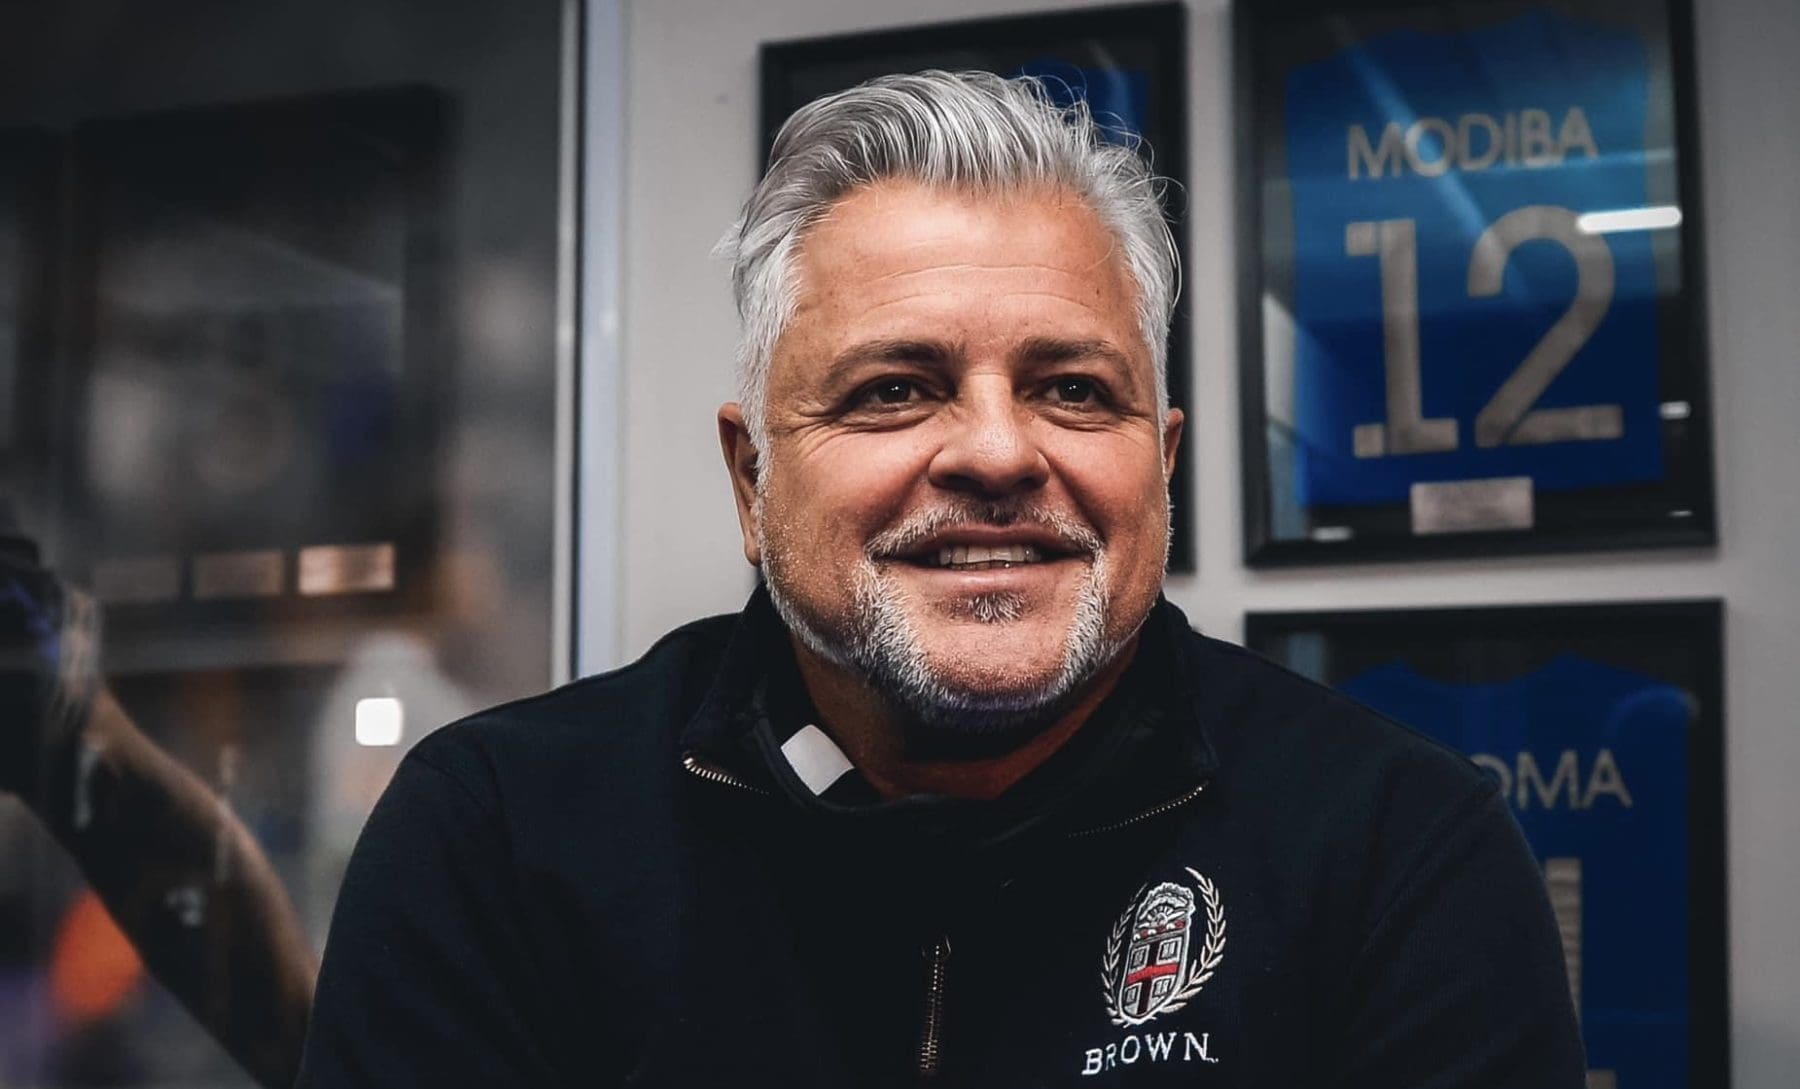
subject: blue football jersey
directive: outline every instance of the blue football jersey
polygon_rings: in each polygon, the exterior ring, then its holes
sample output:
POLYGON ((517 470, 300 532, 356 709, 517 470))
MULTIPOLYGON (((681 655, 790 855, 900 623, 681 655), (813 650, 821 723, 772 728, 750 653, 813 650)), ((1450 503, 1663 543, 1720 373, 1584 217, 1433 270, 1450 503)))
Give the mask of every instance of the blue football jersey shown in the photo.
POLYGON ((1568 654, 1529 676, 1501 684, 1460 685, 1430 680, 1400 662, 1370 670, 1340 685, 1341 691, 1465 753, 1498 777, 1534 851, 1550 870, 1552 895, 1564 926, 1591 1068, 1615 1071, 1621 1089, 1689 1085, 1688 945, 1689 941, 1688 743, 1695 705, 1682 689, 1632 672, 1568 654), (1574 889, 1558 888, 1558 874, 1573 875, 1574 889))
POLYGON ((1461 32, 1403 30, 1376 37, 1290 72, 1285 82, 1285 166, 1294 223, 1294 421, 1298 458, 1295 493, 1303 506, 1407 502, 1411 483, 1529 475, 1540 492, 1650 482, 1664 476, 1658 375, 1657 266, 1646 230, 1594 235, 1573 225, 1583 213, 1641 208, 1649 204, 1651 163, 1646 133, 1652 82, 1644 42, 1632 32, 1547 11, 1461 32), (1357 442, 1356 430, 1388 420, 1392 328, 1415 328, 1417 415, 1454 423, 1456 435, 1422 453, 1357 442), (1510 379, 1553 374, 1536 395, 1512 394, 1532 410, 1593 409, 1606 419, 1576 436, 1529 439, 1517 428, 1478 444, 1477 420, 1510 379), (1387 284, 1372 225, 1401 221, 1412 252, 1395 255, 1397 279, 1387 284), (1506 246, 1487 246, 1489 287, 1478 292, 1477 240, 1504 220, 1515 229, 1506 246), (1580 276, 1575 252, 1542 226, 1554 219, 1572 242, 1598 251, 1580 276), (1535 351, 1565 358, 1525 366, 1535 351))

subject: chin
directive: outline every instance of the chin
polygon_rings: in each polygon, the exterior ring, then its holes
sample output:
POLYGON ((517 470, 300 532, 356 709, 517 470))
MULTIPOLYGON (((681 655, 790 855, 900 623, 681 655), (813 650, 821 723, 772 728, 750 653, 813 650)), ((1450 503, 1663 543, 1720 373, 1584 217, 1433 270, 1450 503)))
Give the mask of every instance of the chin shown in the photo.
POLYGON ((764 568, 772 601, 790 629, 821 658, 855 675, 893 709, 914 753, 948 759, 1000 754, 1024 743, 1056 722, 1129 640, 1114 637, 1103 553, 1090 566, 1072 607, 1057 610, 1010 592, 981 593, 929 604, 913 599, 871 561, 856 572, 850 613, 829 618, 800 595, 790 595, 785 563, 764 568))
POLYGON ((909 747, 916 756, 948 759, 993 756, 1023 744, 1058 721, 1085 693, 1088 683, 1115 658, 1119 646, 1099 640, 1083 640, 1074 627, 1056 634, 1054 653, 1048 654, 1041 636, 1013 649, 1000 640, 980 648, 985 660, 1005 663, 998 669, 969 668, 978 659, 968 652, 898 654, 867 662, 874 667, 867 675, 872 684, 897 711, 908 735, 909 747), (1028 667, 1021 658, 1036 658, 1028 667))
POLYGON ((997 756, 1020 747, 1053 725, 1074 701, 1077 693, 1034 691, 1004 693, 988 688, 958 688, 947 684, 922 700, 919 692, 889 693, 889 699, 897 703, 909 755, 916 759, 939 760, 974 759, 997 756))
POLYGON ((990 686, 995 692, 1020 693, 1053 685, 1070 656, 1073 621, 1065 617, 1058 623, 1048 623, 1048 618, 996 619, 966 615, 947 619, 931 619, 916 626, 918 642, 932 671, 959 688, 979 689, 990 686))
POLYGON ((972 708, 991 707, 997 710, 1044 707, 1056 703, 1062 693, 1079 681, 1065 675, 1066 662, 1061 654, 1048 661, 1025 662, 1023 652, 1007 654, 1000 660, 995 658, 997 648, 985 646, 978 652, 927 655, 925 666, 932 682, 929 686, 951 703, 972 708), (991 663, 999 668, 983 668, 978 662, 991 663))

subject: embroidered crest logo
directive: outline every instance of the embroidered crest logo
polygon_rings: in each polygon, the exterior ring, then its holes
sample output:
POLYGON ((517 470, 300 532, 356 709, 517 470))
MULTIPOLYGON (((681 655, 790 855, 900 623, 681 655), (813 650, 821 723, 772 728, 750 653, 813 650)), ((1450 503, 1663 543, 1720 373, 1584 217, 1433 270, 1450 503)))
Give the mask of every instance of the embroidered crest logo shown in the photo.
POLYGON ((1116 1026, 1137 1026, 1162 1014, 1176 1012, 1199 993, 1221 962, 1226 940, 1226 922, 1217 887, 1198 871, 1187 868, 1195 883, 1193 887, 1166 881, 1137 894, 1114 925, 1109 936, 1101 974, 1107 1013, 1116 1026), (1195 942, 1195 915, 1204 908, 1204 931, 1197 954, 1188 955, 1195 942))

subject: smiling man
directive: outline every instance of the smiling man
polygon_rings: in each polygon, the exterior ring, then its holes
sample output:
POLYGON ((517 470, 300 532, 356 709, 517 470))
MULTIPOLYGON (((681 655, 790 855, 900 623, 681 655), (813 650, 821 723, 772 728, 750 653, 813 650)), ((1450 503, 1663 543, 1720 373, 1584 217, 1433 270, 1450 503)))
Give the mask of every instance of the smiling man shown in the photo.
POLYGON ((1113 234, 1086 201, 1049 178, 1004 194, 950 190, 913 180, 887 179, 841 197, 811 228, 792 270, 803 290, 774 348, 765 383, 719 415, 750 562, 763 568, 775 607, 792 632, 806 685, 849 757, 887 793, 1000 793, 1066 739, 1112 686, 1160 589, 1168 545, 1168 480, 1181 430, 1181 413, 1167 409, 1156 362, 1137 317, 1137 290, 1113 234))
POLYGON ((334 919, 301 1078, 302 1085, 970 1086, 1571 1087, 1581 1084, 1581 1049, 1543 883, 1494 784, 1462 758, 1237 648, 1199 636, 1160 594, 1169 536, 1168 485, 1184 420, 1168 406, 1164 350, 1177 270, 1154 179, 1134 151, 1107 144, 1083 110, 1056 107, 1034 82, 940 72, 878 80, 803 108, 777 137, 769 168, 726 240, 743 327, 740 398, 717 416, 747 556, 765 581, 743 612, 679 628, 630 667, 448 726, 413 750, 363 834, 334 919))

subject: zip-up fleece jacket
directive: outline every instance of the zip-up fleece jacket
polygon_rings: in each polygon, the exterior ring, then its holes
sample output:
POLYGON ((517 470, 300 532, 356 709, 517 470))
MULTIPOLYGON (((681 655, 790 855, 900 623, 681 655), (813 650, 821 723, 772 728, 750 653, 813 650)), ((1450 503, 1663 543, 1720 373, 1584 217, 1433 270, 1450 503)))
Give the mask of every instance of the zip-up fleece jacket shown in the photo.
POLYGON ((1367 1087, 1371 1089, 1580 1089, 1584 1064, 1559 941, 1540 874, 1494 782, 1459 755, 1240 648, 1202 637, 1165 601, 1151 615, 1119 689, 1053 758, 994 802, 922 797, 885 801, 797 769, 782 745, 816 718, 799 682, 786 631, 760 592, 743 614, 700 621, 669 634, 634 665, 470 717, 428 736, 407 756, 357 844, 331 927, 300 1079, 302 1087, 782 1086, 854 1089, 925 1084, 993 1089, 1034 1086, 1367 1087))

